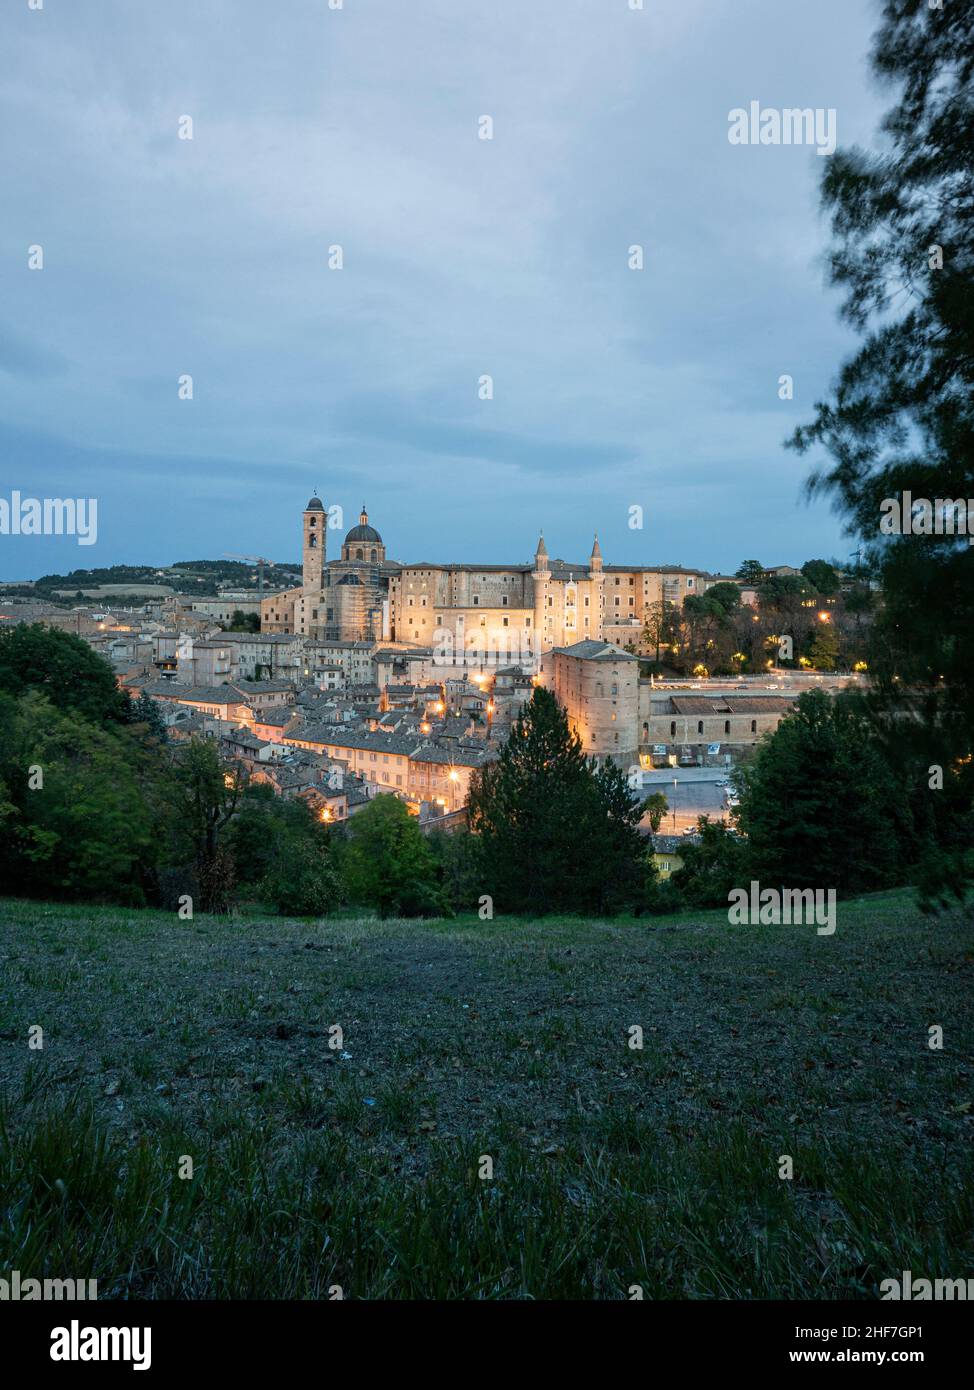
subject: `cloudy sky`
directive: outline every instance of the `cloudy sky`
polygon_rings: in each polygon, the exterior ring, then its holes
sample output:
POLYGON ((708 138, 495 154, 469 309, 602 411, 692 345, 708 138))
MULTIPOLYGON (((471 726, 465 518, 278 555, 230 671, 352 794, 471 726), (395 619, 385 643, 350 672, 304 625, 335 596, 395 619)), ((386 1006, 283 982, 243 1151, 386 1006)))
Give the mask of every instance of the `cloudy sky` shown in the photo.
POLYGON ((228 551, 297 557, 301 511, 313 488, 353 524, 363 499, 395 559, 523 561, 531 556, 541 527, 552 556, 586 557, 597 528, 607 561, 733 568, 746 556, 781 564, 853 550, 827 506, 799 498, 808 463, 781 448, 854 345, 822 273, 828 228, 817 209, 822 160, 811 147, 731 146, 727 113, 744 106, 836 108, 839 144, 873 143, 884 102, 865 61, 877 11, 872 0, 650 0, 640 12, 623 0, 342 0, 102 0, 6 0, 0 18, 0 174, 0 495, 97 497, 98 542, 0 536, 0 579, 75 567, 213 557, 228 551), (778 378, 794 376, 794 401, 778 399, 778 378), (28 270, 30 245, 43 246, 44 270, 28 270), (628 269, 631 245, 644 246, 645 269, 628 269), (193 375, 193 401, 178 399, 181 375, 193 375), (493 140, 477 138, 481 116, 493 119, 493 140), (482 376, 493 377, 493 400, 479 399, 482 376), (343 269, 328 268, 333 245, 343 248, 343 269), (194 139, 179 139, 180 118, 189 115, 194 139), (643 529, 630 528, 631 507, 643 507, 643 529))

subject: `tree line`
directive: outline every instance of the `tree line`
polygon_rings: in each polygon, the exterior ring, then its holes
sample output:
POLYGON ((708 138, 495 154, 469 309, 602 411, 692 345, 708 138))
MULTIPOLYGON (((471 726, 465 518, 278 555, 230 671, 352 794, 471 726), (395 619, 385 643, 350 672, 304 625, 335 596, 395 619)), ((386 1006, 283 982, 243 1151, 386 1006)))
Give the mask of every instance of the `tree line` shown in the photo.
POLYGON ((744 562, 735 576, 741 583, 728 580, 711 586, 703 595, 687 595, 680 608, 660 599, 648 608, 642 638, 642 653, 652 658, 651 670, 657 673, 673 672, 686 676, 756 674, 775 667, 826 672, 867 668, 873 621, 879 605, 877 595, 861 573, 843 583, 835 566, 824 560, 808 561, 796 575, 774 575, 754 560, 744 562), (742 602, 742 586, 755 588, 755 603, 742 602))
POLYGON ((536 688, 498 758, 473 775, 469 804, 469 832, 424 834, 401 800, 381 794, 341 826, 325 824, 303 800, 286 801, 265 784, 250 783, 242 766, 222 757, 214 739, 169 743, 155 703, 120 692, 109 665, 76 636, 23 625, 0 632, 0 879, 4 892, 38 897, 223 912, 250 900, 294 916, 322 916, 346 906, 408 916, 581 913, 600 916, 725 905, 729 890, 751 882, 831 888, 845 896, 900 883, 918 883, 935 899, 944 860, 974 842, 970 762, 949 765, 935 788, 923 767, 904 783, 859 697, 807 692, 739 776, 740 803, 730 825, 701 822, 699 842, 680 845, 683 868, 664 884, 657 876, 653 845, 666 802, 634 795, 625 769, 588 759, 552 693, 536 688))

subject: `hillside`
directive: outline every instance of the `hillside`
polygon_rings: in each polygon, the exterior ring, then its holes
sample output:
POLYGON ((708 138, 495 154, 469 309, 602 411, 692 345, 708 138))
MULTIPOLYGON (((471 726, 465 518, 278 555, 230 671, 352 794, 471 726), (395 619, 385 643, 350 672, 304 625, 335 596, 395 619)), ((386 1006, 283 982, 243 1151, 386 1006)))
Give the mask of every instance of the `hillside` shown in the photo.
POLYGON ((14 1216, 0 1230, 0 1266, 97 1278, 101 1297, 324 1297, 338 1284, 346 1297, 622 1298, 636 1284, 650 1297, 875 1297, 878 1281, 906 1268, 932 1275, 963 1274, 972 1264, 972 956, 968 929, 959 918, 930 925, 903 894, 840 905, 838 932, 828 939, 805 927, 730 927, 718 913, 687 920, 482 922, 224 920, 0 901, 0 1082, 4 1102, 0 1170, 14 1216), (44 1050, 27 1049, 28 1027, 44 1027, 44 1050), (926 1046, 931 1024, 944 1027, 943 1051, 926 1046), (780 1155, 794 1158, 794 1179, 779 1178, 780 1155), (328 1048, 331 1024, 343 1028, 342 1051, 328 1048), (177 1176, 182 1155, 195 1160, 192 1180, 177 1176), (643 1050, 628 1047, 631 1026, 644 1029, 643 1050))

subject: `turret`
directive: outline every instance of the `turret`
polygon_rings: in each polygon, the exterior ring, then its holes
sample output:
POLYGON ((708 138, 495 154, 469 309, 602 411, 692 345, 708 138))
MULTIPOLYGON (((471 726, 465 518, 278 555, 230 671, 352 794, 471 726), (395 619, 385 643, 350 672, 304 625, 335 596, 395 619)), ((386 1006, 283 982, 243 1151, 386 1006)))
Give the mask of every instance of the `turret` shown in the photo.
POLYGON ((533 617, 534 629, 534 655, 537 660, 548 645, 547 613, 550 572, 548 556, 542 533, 535 554, 534 591, 534 613, 533 617))

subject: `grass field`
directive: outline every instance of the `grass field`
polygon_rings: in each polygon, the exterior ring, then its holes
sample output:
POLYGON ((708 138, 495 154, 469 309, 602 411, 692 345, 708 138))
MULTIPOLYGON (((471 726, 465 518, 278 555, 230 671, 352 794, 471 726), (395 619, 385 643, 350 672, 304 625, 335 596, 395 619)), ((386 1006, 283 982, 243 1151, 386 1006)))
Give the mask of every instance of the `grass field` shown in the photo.
POLYGON ((969 926, 958 917, 931 924, 903 893, 840 905, 837 934, 820 938, 811 927, 728 927, 725 915, 631 921, 298 922, 263 916, 181 922, 166 914, 0 901, 0 1273, 17 1268, 22 1276, 98 1278, 100 1297, 326 1297, 335 1285, 349 1298, 626 1298, 635 1284, 650 1298, 876 1298, 879 1281, 909 1268, 915 1277, 967 1277, 974 1253, 972 991, 974 957, 969 926), (329 1048, 329 1026, 343 1028, 343 1052, 329 1048), (30 1026, 44 1028, 43 1050, 28 1048, 30 1026), (932 1024, 944 1028, 942 1051, 927 1046, 932 1024), (631 1026, 643 1028, 643 1050, 629 1047, 631 1026), (792 1156, 794 1177, 779 1177, 781 1155, 792 1156))

